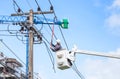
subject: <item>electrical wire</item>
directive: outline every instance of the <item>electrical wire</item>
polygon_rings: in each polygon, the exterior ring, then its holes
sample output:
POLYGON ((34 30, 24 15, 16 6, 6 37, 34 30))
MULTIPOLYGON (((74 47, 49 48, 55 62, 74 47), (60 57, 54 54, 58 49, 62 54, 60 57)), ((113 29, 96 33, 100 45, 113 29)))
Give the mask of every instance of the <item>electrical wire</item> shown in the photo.
POLYGON ((40 32, 43 28, 43 23, 41 27, 39 30, 40 32))
MULTIPOLYGON (((26 64, 2 40, 0 40, 23 64, 26 64)), ((23 71, 24 73, 25 71, 22 70, 20 68, 19 70, 23 71)), ((10 36, 16 36, 16 35, 10 35, 10 36)), ((39 76, 37 78, 39 77, 41 79, 39 76)), ((36 74, 33 74, 36 75, 36 74)), ((6 35, 5 35, 6 36, 6 35)), ((8 36, 8 35, 7 36, 8 36)), ((17 36, 18 36, 18 35, 17 36)), ((21 36, 21 35, 20 35, 21 36)))
MULTIPOLYGON (((50 36, 51 36, 51 33, 46 29, 45 29, 50 36)), ((34 16, 41 21, 42 21, 38 16, 34 16)), ((39 30, 40 32, 43 28, 43 23, 42 26, 39 30)), ((45 27, 44 26, 44 28, 45 28, 45 27)))
POLYGON ((27 3, 30 8, 32 8, 32 7, 29 1, 27 0, 26 1, 27 3))
POLYGON ((81 79, 85 79, 85 78, 82 74, 78 69, 75 63, 73 61, 72 65, 73 63, 72 68, 77 74, 81 79))
POLYGON ((10 34, 14 34, 11 32, 10 32, 9 28, 10 24, 8 24, 7 29, 10 34))
MULTIPOLYGON (((18 70, 19 70, 25 73, 25 71, 24 71, 20 68, 18 66, 18 70)), ((4 53, 3 56, 3 57, 8 58, 4 53)), ((0 42, 2 40, 1 38, 0 42)), ((13 63, 12 62, 12 64, 13 64, 13 63)))
MULTIPOLYGON (((37 1, 38 0, 35 0, 36 3, 39 8, 40 8, 40 7, 37 1)), ((40 10, 41 10, 42 9, 40 9, 40 10)))
MULTIPOLYGON (((21 58, 17 56, 7 45, 8 44, 6 44, 1 40, 0 40, 3 44, 3 45, 9 49, 9 51, 11 51, 19 60, 20 61, 25 65, 27 65, 20 59, 21 58)), ((26 72, 20 69, 18 70, 20 70, 24 72, 26 72)), ((24 70, 25 70, 25 69, 24 68, 24 70)))
POLYGON ((49 56, 52 64, 53 65, 53 69, 55 73, 56 73, 54 61, 54 58, 50 50, 45 41, 42 42, 45 44, 45 45, 49 56))
MULTIPOLYGON (((64 36, 62 31, 60 27, 59 28, 59 29, 63 38, 63 39, 68 50, 69 50, 67 43, 64 36)), ((54 12, 54 16, 56 21, 57 21, 57 17, 55 11, 54 12)), ((51 1, 49 0, 47 1, 49 2, 51 6, 53 6, 51 1)))
MULTIPOLYGON (((49 24, 47 19, 44 14, 42 14, 49 27, 52 32, 52 28, 50 26, 50 24, 49 24)), ((36 4, 37 4, 41 11, 42 13, 42 11, 37 1, 38 0, 35 0, 36 4)), ((56 35, 54 35, 55 39, 57 39, 56 35)))
POLYGON ((20 60, 18 61, 21 61, 25 66, 26 64, 19 58, 21 57, 18 57, 16 53, 15 53, 9 48, 5 42, 2 41, 4 40, 0 40, 4 46, 8 49, 10 49, 8 50, 20 60))
POLYGON ((19 68, 17 69, 21 72, 16 72, 20 75, 24 74, 25 76, 25 71, 23 71, 23 70, 19 68))
MULTIPOLYGON (((19 9, 20 9, 22 13, 24 13, 19 6, 15 0, 13 0, 13 2, 18 8, 19 9)), ((16 10, 15 9, 15 11, 16 11, 16 10)), ((18 13, 18 12, 17 11, 17 13, 18 13)))
MULTIPOLYGON (((16 35, 12 35, 4 34, 0 34, 0 36, 16 36, 16 35)), ((19 36, 20 36, 22 35, 17 35, 19 36)))
POLYGON ((18 13, 16 9, 15 3, 13 1, 13 8, 16 13, 18 13))
MULTIPOLYGON (((0 32, 4 32, 5 30, 5 32, 9 30, 6 30, 2 29, 4 30, 0 30, 0 32)), ((10 30, 13 31, 17 31, 15 30, 10 30)))
POLYGON ((43 35, 43 37, 48 44, 50 45, 50 43, 43 35))
POLYGON ((8 24, 7 29, 7 31, 11 34, 17 34, 10 31, 18 31, 16 30, 11 30, 9 29, 10 25, 11 24, 8 24))
POLYGON ((26 44, 24 42, 27 40, 24 40, 22 34, 21 36, 22 38, 21 39, 17 36, 19 36, 18 33, 20 32, 16 32, 16 35, 17 39, 23 42, 23 44, 26 44))
POLYGON ((33 72, 34 76, 38 77, 35 79, 39 79, 37 78, 42 79, 38 74, 39 73, 33 72))
POLYGON ((67 43, 64 36, 62 31, 60 27, 59 28, 59 29, 63 38, 64 41, 67 48, 68 51, 69 49, 67 43))
MULTIPOLYGON (((43 15, 46 21, 47 22, 50 29, 52 32, 52 28, 50 26, 50 24, 49 24, 47 19, 43 13, 43 15)), ((57 39, 57 36, 54 34, 55 39, 57 39)))
POLYGON ((51 4, 49 5, 52 5, 52 2, 49 0, 47 1, 51 4))
MULTIPOLYGON (((42 22, 42 20, 37 16, 33 16, 35 17, 42 22)), ((40 32, 43 28, 43 23, 41 27, 39 30, 40 32)))
MULTIPOLYGON (((50 3, 51 7, 53 7, 52 2, 49 0, 47 1, 50 3)), ((55 20, 57 20, 57 17, 55 11, 54 12, 55 20)), ((54 11, 54 8, 53 9, 54 11)))

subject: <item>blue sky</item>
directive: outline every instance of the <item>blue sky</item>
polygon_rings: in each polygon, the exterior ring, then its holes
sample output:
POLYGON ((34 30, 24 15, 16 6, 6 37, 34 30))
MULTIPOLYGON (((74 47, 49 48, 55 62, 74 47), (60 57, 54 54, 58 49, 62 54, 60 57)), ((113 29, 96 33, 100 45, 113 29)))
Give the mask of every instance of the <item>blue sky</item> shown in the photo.
MULTIPOLYGON (((62 30, 66 39, 69 49, 73 49, 72 48, 75 43, 77 45, 79 49, 89 50, 109 53, 120 54, 120 41, 119 43, 120 37, 120 0, 73 0, 69 1, 65 0, 51 0, 54 6, 54 9, 59 20, 61 20, 64 18, 68 18, 69 22, 69 29, 64 29, 62 30)), ((120 60, 112 59, 97 57, 92 56, 80 55, 77 54, 75 63, 80 71, 85 77, 87 79, 120 79, 120 74, 119 76, 120 70, 120 60)), ((40 44, 42 45, 34 45, 34 71, 39 73, 42 78, 43 79, 79 79, 78 75, 71 69, 64 70, 64 71, 57 69, 57 65, 55 65, 56 67, 56 72, 55 74, 52 68, 52 64, 50 62, 48 54, 44 44, 40 44)), ((24 44, 15 37, 8 37, 0 36, 0 37, 21 59, 25 62, 25 59, 26 45, 24 44)), ((0 15, 10 15, 11 13, 15 13, 13 6, 12 0, 2 0, 0 4, 1 9, 0 11, 0 15)), ((23 11, 28 12, 30 8, 33 8, 35 12, 37 7, 36 5, 34 1, 34 0, 29 1, 29 5, 28 6, 27 0, 16 0, 16 1, 23 11)), ((47 0, 41 1, 43 0, 38 0, 39 3, 43 11, 48 10, 50 5, 49 4, 47 0)), ((10 57, 15 57, 14 55, 9 52, 5 46, 0 43, 1 45, 0 51, 3 51, 6 56, 10 57)), ((48 26, 45 25, 42 31, 42 32, 50 41, 51 37, 49 34, 50 33, 48 26)), ((61 40, 63 47, 65 47, 65 45, 59 31, 58 30, 58 26, 55 26, 55 33, 60 40, 61 40)), ((0 25, 0 29, 6 29, 7 25, 0 25)), ((11 25, 11 29, 17 29, 20 27, 16 27, 11 25)), ((46 15, 50 18, 53 19, 53 15, 46 15)), ((4 32, 0 32, 1 35, 4 32)), ((42 25, 37 25, 40 26, 42 25)), ((55 56, 54 52, 53 53, 55 56)))

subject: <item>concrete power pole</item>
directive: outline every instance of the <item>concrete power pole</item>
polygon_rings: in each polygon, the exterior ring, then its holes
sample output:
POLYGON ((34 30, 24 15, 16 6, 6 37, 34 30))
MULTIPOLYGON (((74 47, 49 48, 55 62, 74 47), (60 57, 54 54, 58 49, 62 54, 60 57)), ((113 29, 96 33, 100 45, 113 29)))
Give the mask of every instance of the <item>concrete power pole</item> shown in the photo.
MULTIPOLYGON (((29 24, 27 27, 28 28, 24 27, 27 29, 29 34, 28 33, 29 37, 29 46, 28 47, 29 51, 28 55, 29 55, 28 60, 29 64, 28 62, 28 77, 27 75, 28 79, 33 79, 33 48, 34 40, 33 40, 35 32, 39 37, 40 35, 41 35, 33 25, 34 24, 33 19, 34 21, 34 14, 50 14, 55 12, 52 10, 43 12, 41 11, 33 12, 32 8, 30 11, 31 12, 23 13, 11 14, 11 16, 17 16, 28 15, 29 20, 28 18, 29 22, 28 20, 29 24)), ((37 38, 39 39, 41 38, 37 38)), ((42 41, 41 39, 40 41, 42 41)))
POLYGON ((33 35, 34 31, 32 30, 33 24, 33 10, 30 10, 29 17, 29 22, 30 24, 28 32, 29 32, 29 55, 28 53, 29 57, 28 72, 29 71, 28 75, 29 77, 27 78, 32 79, 33 79, 33 38, 34 36, 33 35))

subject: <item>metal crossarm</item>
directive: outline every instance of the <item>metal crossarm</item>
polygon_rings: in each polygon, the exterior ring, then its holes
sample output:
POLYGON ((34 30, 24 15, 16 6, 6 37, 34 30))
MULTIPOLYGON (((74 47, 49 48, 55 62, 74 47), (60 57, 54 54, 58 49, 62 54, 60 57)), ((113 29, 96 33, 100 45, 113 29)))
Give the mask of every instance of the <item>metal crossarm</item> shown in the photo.
POLYGON ((26 20, 26 16, 4 16, 0 15, 0 21, 1 25, 2 23, 15 22, 25 22, 26 20))
MULTIPOLYGON (((18 23, 27 22, 27 16, 10 16, 0 15, 0 24, 9 23, 18 23)), ((62 22, 60 21, 55 21, 52 19, 47 18, 46 21, 43 17, 35 16, 34 17, 33 24, 51 24, 62 25, 62 22), (47 19, 48 22, 46 22, 47 19)))

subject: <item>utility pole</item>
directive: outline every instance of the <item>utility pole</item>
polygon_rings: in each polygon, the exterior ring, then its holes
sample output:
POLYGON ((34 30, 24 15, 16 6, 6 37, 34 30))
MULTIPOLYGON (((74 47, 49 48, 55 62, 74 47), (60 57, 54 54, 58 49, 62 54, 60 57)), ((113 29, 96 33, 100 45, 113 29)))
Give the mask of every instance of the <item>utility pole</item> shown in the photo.
POLYGON ((41 36, 41 35, 33 25, 34 24, 33 19, 34 21, 34 14, 50 14, 54 12, 53 10, 43 12, 41 11, 33 12, 32 8, 30 11, 31 12, 23 13, 11 14, 11 16, 17 16, 28 15, 28 21, 29 19, 28 24, 30 24, 26 27, 28 28, 24 27, 28 30, 29 42, 28 51, 29 49, 28 56, 29 54, 28 59, 28 73, 27 78, 29 79, 33 79, 33 49, 34 39, 33 41, 34 37, 34 34, 37 34, 38 36, 38 40, 39 38, 41 42, 42 41, 41 36))
POLYGON ((29 62, 28 69, 29 73, 28 71, 29 75, 28 74, 29 77, 27 78, 32 79, 33 79, 33 38, 34 36, 33 35, 34 31, 32 30, 33 24, 33 10, 30 10, 29 17, 29 24, 30 22, 29 28, 29 32, 28 30, 29 34, 29 62))

